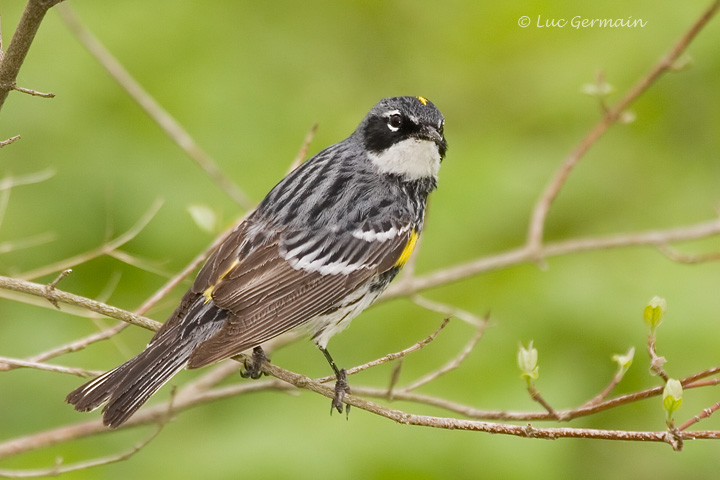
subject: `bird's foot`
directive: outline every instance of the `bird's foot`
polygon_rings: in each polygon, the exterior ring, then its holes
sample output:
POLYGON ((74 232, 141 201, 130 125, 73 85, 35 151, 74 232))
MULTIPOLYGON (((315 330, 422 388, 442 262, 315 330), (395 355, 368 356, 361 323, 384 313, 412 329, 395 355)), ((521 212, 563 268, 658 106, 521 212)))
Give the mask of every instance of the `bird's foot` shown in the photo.
POLYGON ((244 370, 239 373, 244 378, 258 379, 263 375, 262 366, 264 362, 270 362, 270 358, 267 356, 262 348, 258 346, 253 349, 252 357, 245 359, 244 370))
MULTIPOLYGON (((338 411, 341 415, 343 413, 344 399, 346 394, 350 394, 351 392, 347 378, 347 373, 344 368, 339 370, 336 376, 335 395, 332 401, 331 414, 332 414, 333 409, 338 411)), ((350 405, 345 405, 346 419, 349 415, 350 405)))

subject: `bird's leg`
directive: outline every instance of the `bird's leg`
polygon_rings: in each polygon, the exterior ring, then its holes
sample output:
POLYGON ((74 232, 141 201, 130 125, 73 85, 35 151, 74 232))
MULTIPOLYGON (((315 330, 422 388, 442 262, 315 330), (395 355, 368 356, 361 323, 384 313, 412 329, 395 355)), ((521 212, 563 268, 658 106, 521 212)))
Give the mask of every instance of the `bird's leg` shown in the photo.
POLYGON ((262 347, 258 346, 254 347, 251 359, 246 358, 244 366, 245 367, 244 371, 240 371, 240 375, 244 378, 258 379, 263 375, 262 368, 263 362, 270 362, 270 358, 265 353, 262 347))
MULTIPOLYGON (((343 413, 343 402, 345 395, 351 393, 347 378, 347 374, 346 369, 338 369, 334 361, 329 353, 325 348, 321 348, 322 353, 324 354, 335 374, 336 378, 335 391, 335 395, 332 401, 331 414, 334 408, 336 410, 340 413, 343 413)), ((350 405, 345 406, 346 417, 349 415, 350 405)))

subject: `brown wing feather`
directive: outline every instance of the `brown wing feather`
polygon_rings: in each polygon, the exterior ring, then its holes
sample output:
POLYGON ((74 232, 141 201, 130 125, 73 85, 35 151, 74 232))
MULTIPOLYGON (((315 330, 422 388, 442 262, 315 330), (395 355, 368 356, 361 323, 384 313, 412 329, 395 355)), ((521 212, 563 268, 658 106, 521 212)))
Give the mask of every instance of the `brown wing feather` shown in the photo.
MULTIPOLYGON (((223 327, 211 338, 196 348, 189 360, 189 368, 200 367, 226 358, 263 342, 295 327, 326 311, 375 274, 392 268, 408 241, 409 233, 381 243, 373 244, 361 262, 374 267, 358 269, 348 274, 322 274, 294 268, 280 256, 278 248, 278 237, 268 238, 269 243, 252 251, 233 266, 235 260, 219 253, 213 257, 213 274, 199 274, 198 281, 203 280, 193 289, 201 292, 213 284, 212 300, 215 305, 231 313, 223 327)), ((224 249, 228 253, 234 249, 224 249)))

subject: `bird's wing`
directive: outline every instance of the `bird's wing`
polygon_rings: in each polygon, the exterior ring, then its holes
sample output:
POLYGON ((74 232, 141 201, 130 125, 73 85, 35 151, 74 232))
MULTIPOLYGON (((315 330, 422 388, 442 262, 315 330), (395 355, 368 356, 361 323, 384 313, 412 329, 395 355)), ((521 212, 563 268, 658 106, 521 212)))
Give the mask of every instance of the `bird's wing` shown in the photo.
POLYGON ((220 247, 199 274, 193 289, 218 308, 228 312, 228 319, 217 333, 196 348, 189 361, 189 366, 193 368, 216 362, 259 344, 307 321, 331 308, 373 275, 401 266, 410 255, 417 239, 417 232, 409 224, 402 226, 386 225, 384 230, 376 231, 371 228, 341 233, 329 231, 263 231, 262 245, 250 245, 248 227, 242 226, 220 247))

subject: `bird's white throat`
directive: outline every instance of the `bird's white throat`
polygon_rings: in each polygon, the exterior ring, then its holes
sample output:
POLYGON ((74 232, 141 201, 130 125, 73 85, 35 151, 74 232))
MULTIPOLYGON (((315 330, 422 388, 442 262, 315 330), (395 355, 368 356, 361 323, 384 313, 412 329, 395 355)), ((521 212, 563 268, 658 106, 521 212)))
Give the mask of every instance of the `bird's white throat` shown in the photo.
POLYGON ((441 159, 437 145, 434 141, 413 138, 401 141, 379 153, 370 153, 369 157, 381 172, 386 173, 401 175, 410 180, 417 180, 423 178, 436 177, 438 173, 441 159))

